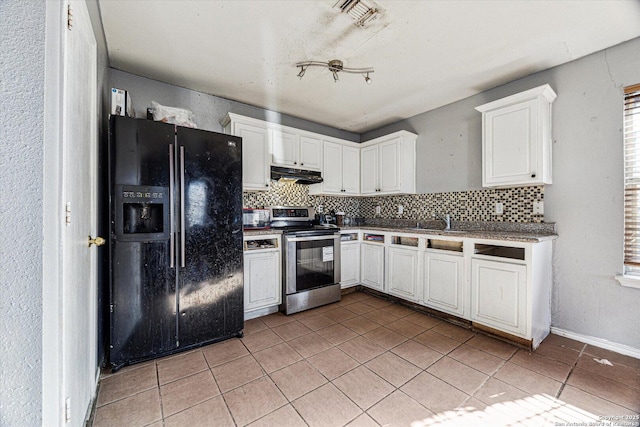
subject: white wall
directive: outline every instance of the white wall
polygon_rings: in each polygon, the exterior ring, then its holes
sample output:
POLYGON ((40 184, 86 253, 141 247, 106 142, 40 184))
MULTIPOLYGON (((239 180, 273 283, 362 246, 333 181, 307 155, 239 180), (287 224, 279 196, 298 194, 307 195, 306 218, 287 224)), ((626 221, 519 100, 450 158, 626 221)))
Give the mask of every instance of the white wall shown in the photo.
POLYGON ((473 109, 485 103, 547 83, 559 94, 553 106, 553 184, 545 187, 545 221, 557 223, 559 236, 554 249, 554 278, 552 316, 552 326, 580 334, 604 339, 640 349, 640 290, 621 287, 613 278, 622 271, 623 207, 622 116, 623 86, 640 83, 640 37, 561 66, 550 69, 363 135, 363 141, 400 129, 405 129, 419 134, 417 152, 419 169, 418 191, 430 193, 481 189, 481 115, 473 109))
POLYGON ((0 425, 39 425, 41 421, 43 357, 42 349, 43 223, 43 163, 45 72, 45 18, 46 2, 27 2, 20 0, 3 0, 0 4, 0 76, 2 124, 0 131, 2 150, 0 157, 0 228, 0 358, 0 425))

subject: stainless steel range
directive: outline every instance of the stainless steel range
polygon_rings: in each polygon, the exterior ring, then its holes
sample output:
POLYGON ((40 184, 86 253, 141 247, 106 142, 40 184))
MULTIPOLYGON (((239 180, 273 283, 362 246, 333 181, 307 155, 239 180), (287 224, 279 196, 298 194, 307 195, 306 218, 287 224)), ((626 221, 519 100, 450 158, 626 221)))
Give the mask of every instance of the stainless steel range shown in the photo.
POLYGON ((315 209, 311 207, 270 207, 271 228, 281 230, 283 234, 283 302, 279 309, 287 315, 341 300, 340 299, 340 235, 339 230, 336 226, 317 225, 315 219, 315 209))

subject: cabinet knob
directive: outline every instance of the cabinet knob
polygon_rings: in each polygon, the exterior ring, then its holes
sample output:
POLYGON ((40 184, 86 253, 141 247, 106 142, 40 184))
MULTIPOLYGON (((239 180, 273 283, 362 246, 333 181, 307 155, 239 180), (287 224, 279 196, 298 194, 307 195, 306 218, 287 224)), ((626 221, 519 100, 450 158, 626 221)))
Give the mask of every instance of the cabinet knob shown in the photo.
POLYGON ((294 165, 298 163, 294 161, 294 165))
POLYGON ((532 173, 531 176, 531 178, 535 178, 536 177, 536 173, 532 173))
POLYGON ((265 184, 265 187, 269 187, 269 184, 265 184))
POLYGON ((301 166, 305 164, 303 163, 301 163, 301 166))

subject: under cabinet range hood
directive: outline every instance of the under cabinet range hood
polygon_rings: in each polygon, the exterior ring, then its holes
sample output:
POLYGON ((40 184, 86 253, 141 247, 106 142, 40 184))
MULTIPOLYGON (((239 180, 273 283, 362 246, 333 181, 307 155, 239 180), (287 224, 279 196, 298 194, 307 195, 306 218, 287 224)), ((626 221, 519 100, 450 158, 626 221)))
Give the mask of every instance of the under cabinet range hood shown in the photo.
POLYGON ((289 168, 283 167, 271 166, 271 179, 273 180, 293 182, 305 185, 315 184, 323 182, 323 179, 320 171, 313 171, 289 168))

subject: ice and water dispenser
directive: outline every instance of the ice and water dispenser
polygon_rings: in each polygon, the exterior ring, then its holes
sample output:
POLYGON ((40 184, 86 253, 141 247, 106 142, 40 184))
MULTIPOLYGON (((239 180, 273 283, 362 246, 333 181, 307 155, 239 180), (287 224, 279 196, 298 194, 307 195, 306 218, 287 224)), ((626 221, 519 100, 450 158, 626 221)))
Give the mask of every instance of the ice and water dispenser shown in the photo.
POLYGON ((121 241, 156 241, 169 239, 170 227, 170 208, 169 203, 170 199, 167 187, 119 185, 116 190, 116 220, 115 229, 117 239, 121 241))

